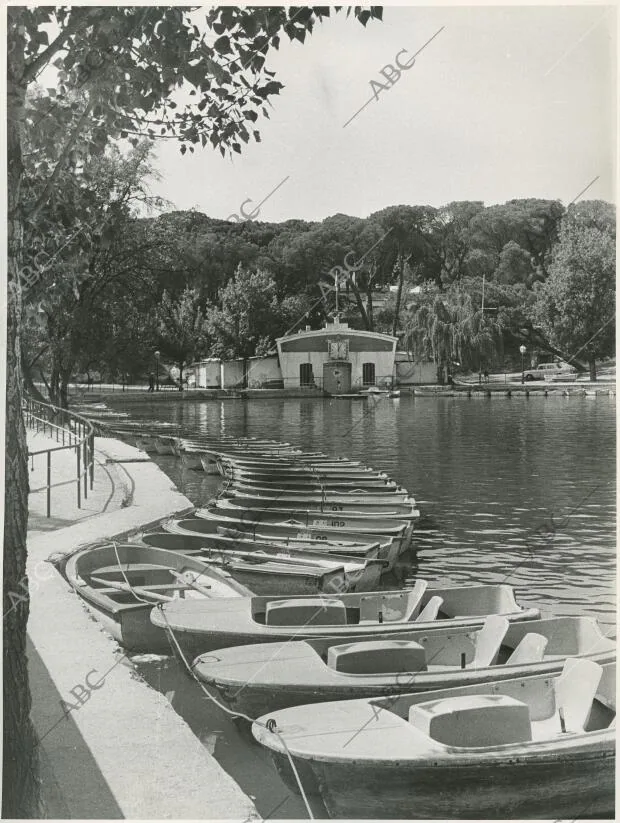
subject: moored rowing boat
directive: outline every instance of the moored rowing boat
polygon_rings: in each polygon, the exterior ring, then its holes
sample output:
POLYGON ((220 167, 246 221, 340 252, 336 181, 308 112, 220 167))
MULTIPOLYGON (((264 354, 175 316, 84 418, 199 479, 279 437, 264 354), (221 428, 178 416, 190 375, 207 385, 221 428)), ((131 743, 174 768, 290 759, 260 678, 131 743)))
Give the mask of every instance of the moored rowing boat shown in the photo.
POLYGON ((208 654, 195 660, 194 668, 199 678, 220 692, 232 709, 251 716, 299 704, 433 690, 471 684, 489 684, 513 677, 558 673, 569 655, 607 664, 615 659, 615 643, 603 636, 595 619, 566 617, 509 624, 508 618, 496 614, 487 616, 482 627, 474 632, 468 627, 457 627, 442 619, 429 623, 429 613, 421 610, 401 622, 402 633, 395 637, 375 636, 370 640, 352 642, 322 639, 220 649, 216 655, 208 654))
POLYGON ((377 587, 385 565, 382 560, 367 558, 357 559, 343 555, 312 551, 300 548, 245 542, 222 536, 183 535, 162 532, 143 535, 140 541, 148 545, 188 554, 209 563, 223 565, 230 574, 257 594, 309 593, 313 591, 337 592, 342 591, 367 591, 377 587), (303 576, 309 571, 334 574, 323 580, 320 587, 316 585, 306 591, 307 585, 304 580, 297 584, 292 573, 293 569, 303 576), (245 561, 244 567, 239 568, 239 560, 245 561), (260 568, 255 568, 256 562, 260 562, 260 568))
POLYGON ((363 594, 357 593, 317 598, 302 597, 291 600, 274 597, 254 597, 241 601, 218 601, 217 607, 207 602, 196 608, 191 602, 164 604, 165 618, 157 611, 150 616, 162 629, 169 624, 186 653, 194 659, 200 653, 230 646, 322 638, 339 640, 343 643, 372 638, 376 635, 391 635, 411 629, 411 617, 415 618, 429 603, 432 597, 442 597, 441 613, 432 620, 418 623, 416 628, 434 630, 448 625, 452 628, 480 628, 488 614, 501 614, 511 622, 529 621, 539 617, 539 610, 532 608, 523 608, 516 603, 512 587, 504 585, 474 586, 439 588, 427 587, 419 598, 419 587, 417 583, 414 589, 363 594))
POLYGON ((256 739, 270 750, 279 772, 292 791, 299 792, 288 758, 292 757, 306 793, 320 793, 332 818, 463 819, 563 819, 613 817, 615 793, 615 664, 569 659, 561 674, 517 677, 496 683, 412 694, 295 707, 261 717, 252 729, 256 739))
POLYGON ((59 562, 58 566, 70 584, 114 638, 127 649, 134 651, 165 652, 169 648, 163 631, 155 627, 148 618, 154 604, 195 597, 204 602, 210 598, 241 598, 250 596, 252 592, 237 582, 227 573, 211 567, 197 559, 160 549, 138 544, 110 543, 81 550, 59 562))

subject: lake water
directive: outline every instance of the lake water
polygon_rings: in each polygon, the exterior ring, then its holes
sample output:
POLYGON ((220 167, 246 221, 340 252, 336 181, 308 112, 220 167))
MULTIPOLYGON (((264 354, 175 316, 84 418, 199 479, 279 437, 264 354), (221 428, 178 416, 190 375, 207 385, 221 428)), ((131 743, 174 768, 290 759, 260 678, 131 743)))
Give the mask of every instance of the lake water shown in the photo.
MULTIPOLYGON (((380 398, 361 401, 342 399, 235 400, 202 402, 114 403, 137 419, 174 421, 180 432, 199 429, 210 434, 246 435, 287 441, 304 448, 351 457, 387 473, 415 497, 423 518, 414 537, 415 551, 405 571, 438 583, 505 582, 514 586, 521 603, 539 606, 544 615, 592 614, 611 635, 615 625, 616 488, 615 403, 612 397, 500 396, 491 398, 439 397, 380 398)), ((231 734, 240 735, 226 720, 228 731, 214 738, 207 726, 220 721, 211 710, 209 723, 196 717, 197 687, 188 680, 181 685, 174 663, 159 665, 150 680, 163 691, 167 691, 198 734, 247 791, 256 795, 259 810, 265 817, 278 802, 268 764, 255 746, 241 778, 234 770, 242 738, 231 743, 231 734)), ((184 469, 173 456, 154 458, 192 502, 202 504, 219 489, 219 478, 184 469)), ((297 798, 288 798, 271 817, 305 816, 297 798)))

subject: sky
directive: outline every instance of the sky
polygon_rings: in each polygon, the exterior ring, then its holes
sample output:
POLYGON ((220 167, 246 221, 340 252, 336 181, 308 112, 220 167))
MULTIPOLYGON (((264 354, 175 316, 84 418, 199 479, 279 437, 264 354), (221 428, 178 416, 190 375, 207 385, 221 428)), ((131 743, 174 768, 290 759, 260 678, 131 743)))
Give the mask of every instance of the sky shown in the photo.
POLYGON ((384 22, 370 21, 366 27, 340 13, 318 25, 304 44, 283 42, 278 52, 269 52, 267 65, 285 87, 274 100, 269 119, 258 120, 262 143, 243 146, 243 155, 228 159, 208 147, 182 157, 175 141, 161 141, 155 157, 161 180, 151 188, 178 209, 196 209, 218 219, 238 213, 244 200, 246 213, 272 193, 260 208, 259 220, 278 222, 292 218, 321 220, 338 212, 363 217, 387 206, 399 204, 442 205, 455 200, 480 200, 488 204, 529 197, 556 198, 567 204, 598 176, 583 198, 615 201, 616 10, 604 5, 550 6, 434 6, 384 7, 384 22), (371 87, 371 80, 388 86, 380 70, 398 58, 404 64, 436 34, 390 88, 371 87), (369 100, 369 104, 346 126, 347 121, 369 100))

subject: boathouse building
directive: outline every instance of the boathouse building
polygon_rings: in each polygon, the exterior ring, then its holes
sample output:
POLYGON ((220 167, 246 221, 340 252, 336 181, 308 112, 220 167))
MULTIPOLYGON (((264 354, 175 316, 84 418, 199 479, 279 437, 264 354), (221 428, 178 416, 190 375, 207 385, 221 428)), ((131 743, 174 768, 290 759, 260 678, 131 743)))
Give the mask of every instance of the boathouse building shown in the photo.
POLYGON ((385 388, 437 382, 437 371, 434 364, 413 361, 410 355, 396 350, 397 338, 389 335, 351 328, 337 317, 318 330, 306 329, 277 339, 277 352, 262 357, 225 361, 216 358, 204 359, 191 365, 193 384, 196 388, 231 389, 239 388, 290 389, 321 389, 330 394, 348 394, 372 387, 385 388))
POLYGON ((394 365, 397 338, 379 333, 349 328, 348 324, 336 317, 320 330, 307 329, 276 340, 279 361, 284 387, 291 388, 316 386, 332 394, 348 394, 371 386, 391 387, 393 383, 394 365))

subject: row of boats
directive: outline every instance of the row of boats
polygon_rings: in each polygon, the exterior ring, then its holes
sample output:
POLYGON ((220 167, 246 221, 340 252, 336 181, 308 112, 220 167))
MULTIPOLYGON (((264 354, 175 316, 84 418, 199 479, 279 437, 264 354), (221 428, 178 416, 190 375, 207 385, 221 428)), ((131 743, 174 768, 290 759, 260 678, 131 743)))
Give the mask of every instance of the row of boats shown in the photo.
POLYGON ((331 817, 388 818, 459 818, 594 817, 614 814, 615 644, 590 617, 542 618, 538 609, 521 605, 509 585, 435 586, 422 578, 406 589, 386 589, 381 581, 411 544, 419 512, 411 495, 383 474, 351 461, 266 440, 196 437, 189 440, 158 432, 153 438, 223 475, 222 492, 202 509, 127 541, 87 547, 57 563, 68 581, 118 641, 130 651, 175 653, 209 692, 234 715, 253 719, 252 736, 270 751, 283 780, 297 792, 301 783, 308 798, 319 793, 331 817))

